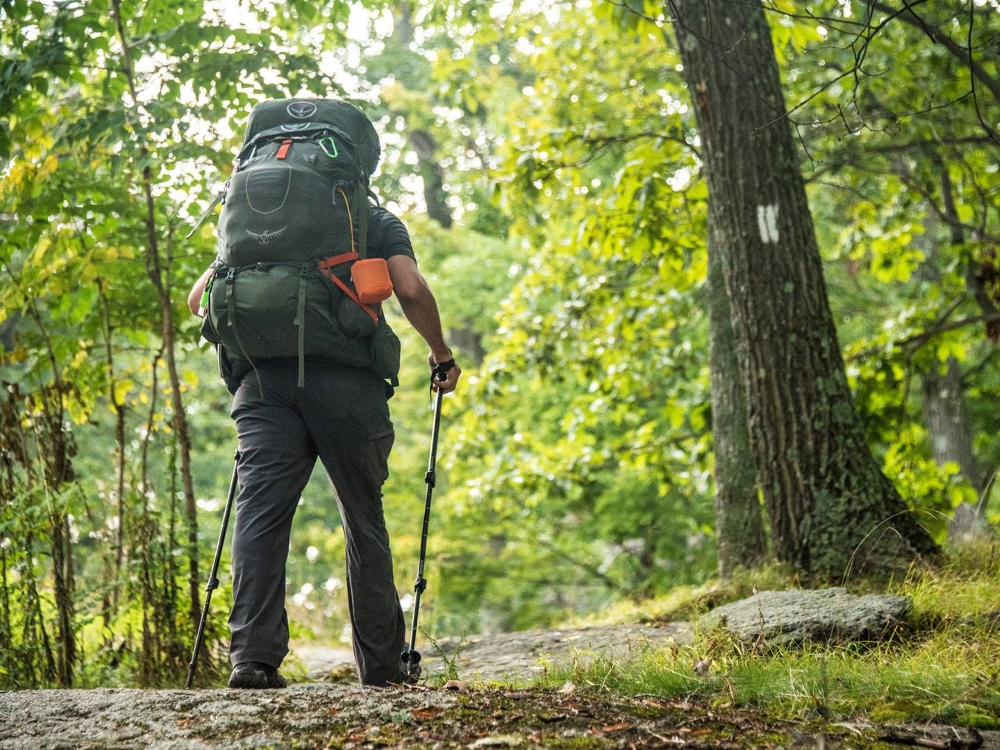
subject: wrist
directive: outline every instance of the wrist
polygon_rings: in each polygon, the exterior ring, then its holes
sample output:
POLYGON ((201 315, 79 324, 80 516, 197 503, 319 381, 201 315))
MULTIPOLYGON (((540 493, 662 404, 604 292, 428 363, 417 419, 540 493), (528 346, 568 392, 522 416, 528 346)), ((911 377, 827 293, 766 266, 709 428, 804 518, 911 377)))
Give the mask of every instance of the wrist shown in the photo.
POLYGON ((432 364, 439 364, 453 359, 453 354, 449 347, 442 350, 431 350, 429 358, 432 364))

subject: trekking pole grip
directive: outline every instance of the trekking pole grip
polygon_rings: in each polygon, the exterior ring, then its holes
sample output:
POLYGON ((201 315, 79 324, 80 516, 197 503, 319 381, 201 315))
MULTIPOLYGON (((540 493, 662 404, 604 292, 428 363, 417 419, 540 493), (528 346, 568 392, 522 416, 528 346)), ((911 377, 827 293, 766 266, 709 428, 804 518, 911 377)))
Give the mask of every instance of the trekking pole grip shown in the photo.
POLYGON ((434 381, 443 382, 447 379, 447 372, 456 366, 456 359, 452 358, 444 362, 434 364, 432 368, 432 384, 434 381))

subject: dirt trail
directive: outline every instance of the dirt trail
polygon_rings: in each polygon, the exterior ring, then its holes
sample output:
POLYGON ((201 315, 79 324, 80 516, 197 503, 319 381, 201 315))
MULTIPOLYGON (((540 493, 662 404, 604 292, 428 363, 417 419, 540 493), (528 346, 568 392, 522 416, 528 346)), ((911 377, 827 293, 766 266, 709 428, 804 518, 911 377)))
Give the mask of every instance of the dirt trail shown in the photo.
POLYGON ((884 727, 828 722, 806 715, 799 721, 772 720, 758 710, 714 706, 694 701, 646 696, 621 699, 567 685, 556 692, 485 686, 485 681, 527 684, 533 676, 550 666, 604 657, 618 658, 690 639, 690 627, 682 624, 661 628, 637 626, 532 632, 440 641, 437 654, 432 644, 419 644, 428 675, 455 673, 462 679, 441 690, 420 686, 383 690, 333 683, 326 678, 353 680, 348 652, 302 648, 296 657, 309 668, 309 678, 281 691, 189 690, 55 690, 0 693, 0 750, 121 750, 135 748, 186 750, 262 748, 663 748, 849 748, 887 750, 911 746, 1000 750, 1000 734, 942 727, 884 727))
MULTIPOLYGON (((681 622, 662 626, 626 625, 550 630, 538 630, 461 638, 445 638, 435 642, 423 640, 417 643, 425 676, 450 675, 465 680, 506 681, 528 682, 556 664, 588 663, 595 659, 618 659, 634 657, 646 650, 691 643, 694 630, 689 623, 681 622)), ((336 677, 353 672, 353 654, 348 650, 305 645, 293 649, 293 655, 304 663, 309 679, 327 679, 331 674, 336 677)))

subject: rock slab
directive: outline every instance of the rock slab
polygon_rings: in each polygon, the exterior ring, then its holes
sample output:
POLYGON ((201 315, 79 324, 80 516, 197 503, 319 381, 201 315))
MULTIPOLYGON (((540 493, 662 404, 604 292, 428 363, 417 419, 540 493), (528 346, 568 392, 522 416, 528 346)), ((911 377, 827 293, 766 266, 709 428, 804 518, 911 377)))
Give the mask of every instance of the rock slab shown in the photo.
POLYGON ((851 595, 843 587, 817 590, 764 591, 744 600, 719 607, 698 619, 699 627, 704 630, 722 628, 738 641, 776 645, 799 643, 810 641, 839 643, 883 640, 905 621, 911 607, 909 598, 889 595, 851 595))

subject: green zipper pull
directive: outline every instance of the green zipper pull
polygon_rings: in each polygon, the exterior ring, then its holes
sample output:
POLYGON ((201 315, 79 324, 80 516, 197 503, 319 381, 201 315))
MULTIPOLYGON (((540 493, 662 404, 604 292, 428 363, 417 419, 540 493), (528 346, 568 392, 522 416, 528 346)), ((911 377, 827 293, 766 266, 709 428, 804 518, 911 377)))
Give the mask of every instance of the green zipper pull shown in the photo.
POLYGON ((216 277, 214 272, 207 281, 199 303, 199 311, 202 318, 206 315, 210 298, 211 291, 216 277))

